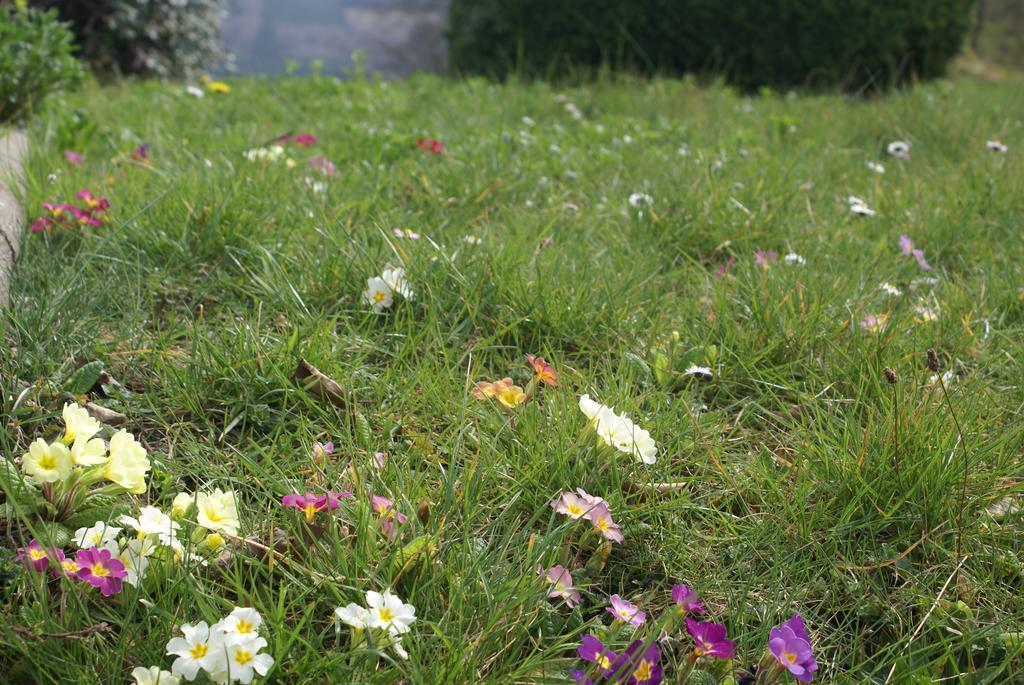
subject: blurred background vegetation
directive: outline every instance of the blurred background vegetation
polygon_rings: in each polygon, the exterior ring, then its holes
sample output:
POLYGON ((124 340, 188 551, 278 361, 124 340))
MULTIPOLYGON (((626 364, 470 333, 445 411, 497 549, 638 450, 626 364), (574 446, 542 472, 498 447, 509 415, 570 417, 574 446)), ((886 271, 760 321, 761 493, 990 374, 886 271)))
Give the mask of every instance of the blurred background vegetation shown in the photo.
POLYGON ((975 8, 975 20, 969 46, 971 51, 977 56, 1002 66, 1024 69, 1024 0, 977 0, 975 8))

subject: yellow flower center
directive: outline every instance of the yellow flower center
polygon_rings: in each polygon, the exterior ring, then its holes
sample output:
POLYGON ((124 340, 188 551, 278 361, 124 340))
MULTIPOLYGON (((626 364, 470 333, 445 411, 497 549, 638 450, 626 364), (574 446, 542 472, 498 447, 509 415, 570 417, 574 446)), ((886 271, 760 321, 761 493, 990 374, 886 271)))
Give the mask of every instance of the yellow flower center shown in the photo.
POLYGON ((75 573, 79 570, 79 566, 75 560, 65 559, 61 565, 65 572, 69 573, 75 573))
POLYGON ((209 508, 206 512, 206 516, 210 521, 215 523, 220 522, 223 518, 219 512, 215 509, 209 508))
POLYGON ((379 303, 383 302, 386 298, 386 294, 382 291, 377 291, 373 293, 372 297, 375 303, 379 303))
POLYGON ((570 514, 575 516, 580 515, 584 513, 583 507, 576 503, 568 504, 568 510, 570 514))
POLYGON ((303 508, 304 513, 307 521, 312 521, 317 510, 316 506, 311 502, 307 502, 303 508))
POLYGON ((209 649, 207 643, 197 643, 189 649, 188 653, 193 660, 198 660, 206 656, 209 649))
POLYGON ((254 628, 253 624, 241 618, 236 625, 236 631, 241 634, 245 634, 253 632, 254 628))
POLYGON ((790 664, 794 664, 797 659, 797 653, 785 652, 784 655, 786 659, 790 664))
POLYGON ((41 549, 29 548, 29 554, 30 558, 34 561, 38 561, 43 559, 47 556, 45 551, 41 549))
POLYGON ((647 681, 653 676, 653 670, 651 662, 644 660, 642 660, 639 666, 634 673, 634 679, 638 681, 647 681))
POLYGON ((599 530, 606 533, 609 529, 609 521, 606 519, 597 519, 594 523, 599 530))
POLYGON ((606 654, 602 654, 597 657, 596 661, 604 670, 610 669, 612 661, 606 654))
POLYGON ((56 459, 52 454, 46 453, 39 459, 38 464, 41 469, 50 470, 54 470, 57 464, 56 459))
POLYGON ((235 652, 235 661, 241 666, 245 666, 253 660, 253 654, 245 649, 237 649, 235 652))
POLYGON ((98 577, 104 577, 110 574, 110 571, 102 563, 98 562, 93 564, 90 569, 92 575, 98 577))
POLYGON ((119 557, 123 564, 126 569, 132 568, 131 556, 127 554, 119 557))
POLYGON ((391 610, 387 607, 383 607, 378 610, 379 616, 382 622, 390 622, 394 620, 395 616, 391 610))

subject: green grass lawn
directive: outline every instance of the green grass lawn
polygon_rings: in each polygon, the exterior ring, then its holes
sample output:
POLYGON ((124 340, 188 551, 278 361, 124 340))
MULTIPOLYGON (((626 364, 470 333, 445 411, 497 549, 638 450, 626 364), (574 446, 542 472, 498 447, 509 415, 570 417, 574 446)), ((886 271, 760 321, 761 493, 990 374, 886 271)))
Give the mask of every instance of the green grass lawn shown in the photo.
MULTIPOLYGON (((671 584, 688 583, 738 644, 737 658, 709 670, 743 674, 764 654, 771 629, 798 612, 806 622, 823 682, 1009 682, 1024 679, 1022 574, 1024 399, 1024 90, 1021 83, 940 82, 875 100, 769 95, 750 99, 683 81, 606 80, 581 89, 418 77, 402 83, 318 78, 234 81, 229 92, 196 99, 176 85, 125 82, 59 100, 33 126, 26 199, 31 220, 85 187, 110 201, 105 225, 27 235, 4 324, 0 449, 18 463, 34 439, 60 437, 62 407, 73 395, 123 413, 153 463, 145 493, 104 500, 106 521, 150 503, 166 512, 179 492, 234 490, 243 537, 208 565, 152 562, 145 580, 108 598, 82 582, 40 575, 13 558, 34 536, 63 546, 81 517, 53 526, 54 513, 15 501, 16 477, 5 470, 0 603, 0 682, 127 683, 135 666, 172 668, 165 647, 180 624, 213 623, 237 606, 257 608, 274 662, 267 683, 564 683, 581 663, 575 649, 589 632, 619 652, 634 638, 652 641, 672 614, 671 584), (388 588, 417 610, 400 659, 378 642, 358 643, 333 610, 388 588), (577 404, 584 393, 628 415, 657 441, 653 466, 602 444, 577 404), (606 499, 625 540, 612 545, 548 506, 561 493, 579 488, 606 499), (512 410, 470 394, 476 383, 510 377, 523 389, 532 381, 527 353, 550 360, 560 380, 512 410), (402 266, 413 294, 375 315, 363 293, 386 266, 402 266), (349 490, 358 496, 312 521, 279 503, 284 494, 349 490), (582 596, 576 609, 551 599, 537 566, 568 568, 582 596), (342 386, 336 403, 291 379, 302 358, 342 386), (245 154, 291 132, 315 134, 316 147, 287 146, 278 160, 248 160, 245 154), (649 615, 633 636, 605 611, 612 593, 631 600, 649 615), (407 521, 382 534, 369 494, 387 495, 407 521), (931 271, 900 250, 900 235, 910 236, 931 271), (909 161, 886 154, 895 139, 911 143, 909 161), (308 166, 317 154, 337 165, 332 177, 308 166), (314 460, 311 444, 331 440, 335 453, 314 460), (443 141, 442 155, 416 147, 424 136, 443 141), (850 195, 860 197, 877 215, 852 213, 850 195), (684 372, 691 364, 710 368, 711 380, 684 372), (986 149, 990 138, 1009 145, 1006 155, 986 149), (100 367, 109 377, 83 397, 100 367), (65 161, 65 149, 83 154, 81 166, 65 161), (150 143, 146 164, 129 154, 150 143)), ((660 649, 667 682, 674 682, 694 643, 678 624, 660 649)))

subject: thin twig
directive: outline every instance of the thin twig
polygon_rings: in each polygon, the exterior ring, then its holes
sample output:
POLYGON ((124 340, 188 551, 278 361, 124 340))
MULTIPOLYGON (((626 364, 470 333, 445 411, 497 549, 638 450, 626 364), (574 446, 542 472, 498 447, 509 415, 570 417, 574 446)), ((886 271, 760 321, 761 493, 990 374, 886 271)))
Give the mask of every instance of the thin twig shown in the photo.
POLYGON ((46 639, 50 638, 69 639, 83 639, 93 634, 100 633, 108 633, 113 631, 107 622, 102 622, 79 630, 71 631, 43 632, 38 633, 27 627, 15 625, 10 626, 10 629, 17 634, 36 639, 46 639))

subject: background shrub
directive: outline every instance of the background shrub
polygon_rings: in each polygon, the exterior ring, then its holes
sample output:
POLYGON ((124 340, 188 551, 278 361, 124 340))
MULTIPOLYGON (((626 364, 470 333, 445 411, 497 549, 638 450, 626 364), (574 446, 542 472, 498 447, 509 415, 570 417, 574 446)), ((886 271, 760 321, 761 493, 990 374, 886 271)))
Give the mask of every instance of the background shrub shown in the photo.
POLYGON ((225 0, 31 0, 31 4, 56 9, 62 19, 70 23, 78 39, 82 57, 93 69, 103 72, 182 78, 192 77, 218 63, 224 57, 219 38, 220 25, 225 13, 225 0))
POLYGON ((19 117, 52 92, 76 85, 83 78, 83 68, 73 56, 74 37, 67 27, 59 22, 55 12, 42 12, 32 9, 16 9, 12 6, 0 5, 0 122, 5 122, 19 117))
POLYGON ((970 27, 971 0, 453 0, 450 11, 450 59, 455 70, 501 78, 514 71, 529 76, 561 76, 578 69, 587 71, 604 64, 647 72, 709 72, 723 75, 741 88, 807 86, 848 90, 882 89, 913 78, 930 78, 942 74, 949 59, 959 51, 970 27))

